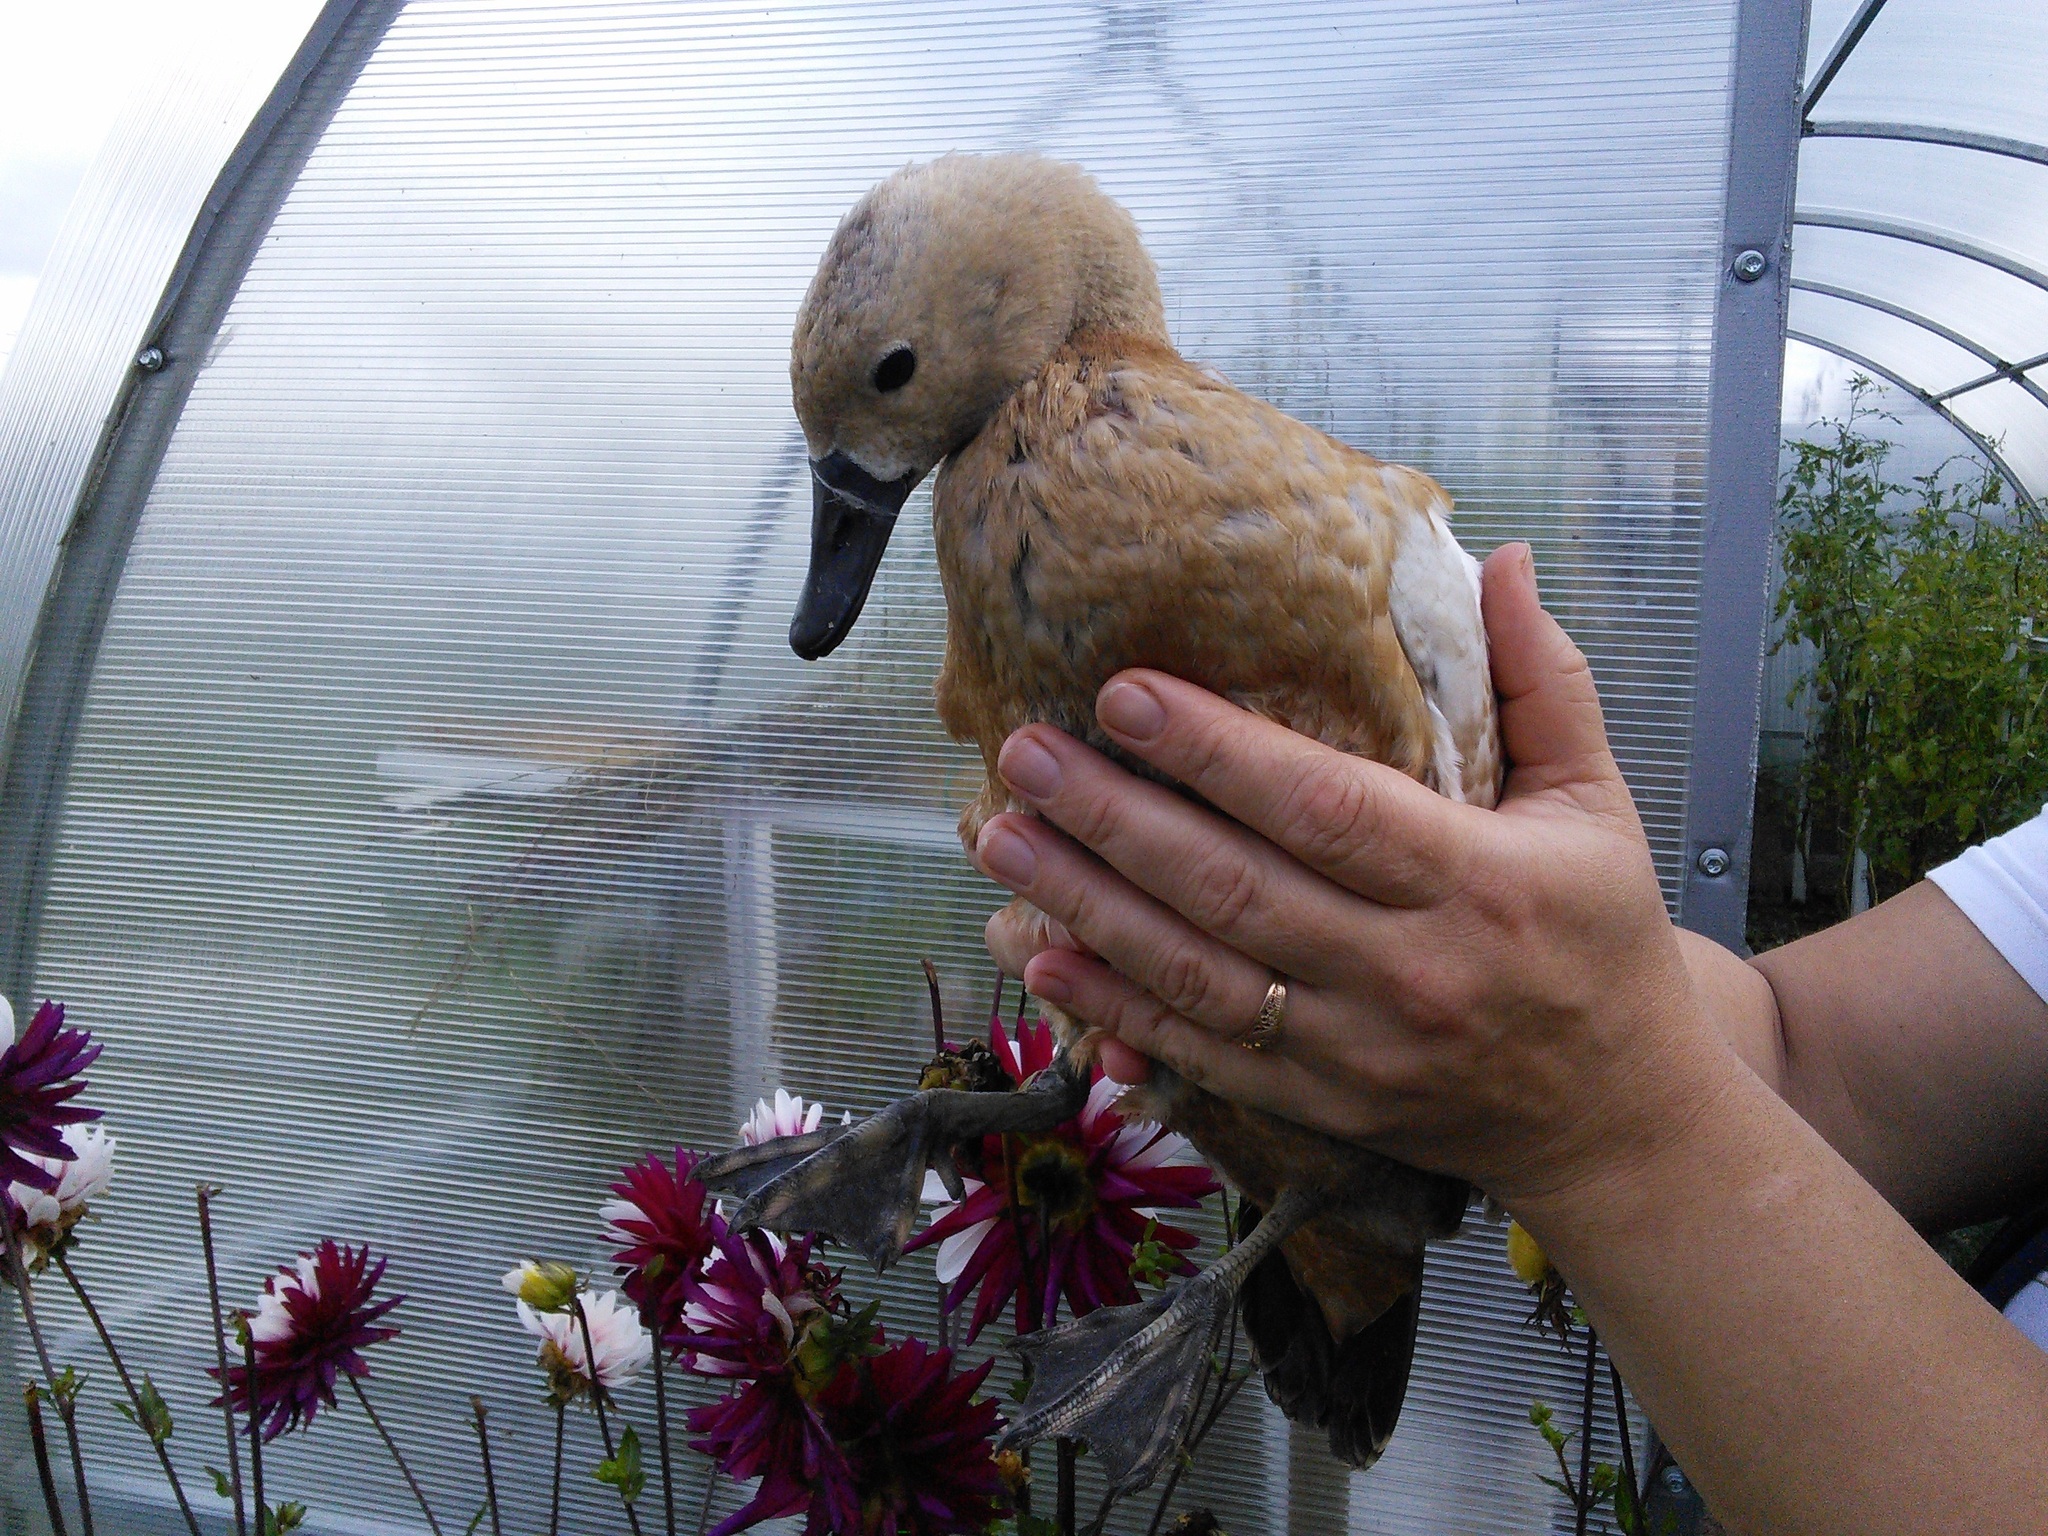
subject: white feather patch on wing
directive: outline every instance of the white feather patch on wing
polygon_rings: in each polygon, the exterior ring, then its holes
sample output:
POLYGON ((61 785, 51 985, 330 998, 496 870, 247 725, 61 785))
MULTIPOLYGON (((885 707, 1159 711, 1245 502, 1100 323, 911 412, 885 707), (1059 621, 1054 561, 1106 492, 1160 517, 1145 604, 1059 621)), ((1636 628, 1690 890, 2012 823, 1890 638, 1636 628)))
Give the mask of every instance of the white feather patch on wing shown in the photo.
POLYGON ((1494 696, 1479 597, 1479 567, 1454 538, 1445 519, 1449 509, 1437 495, 1417 507, 1413 491, 1428 482, 1414 475, 1397 482, 1391 465, 1383 470, 1388 490, 1412 509, 1401 525, 1388 585, 1390 617, 1429 706, 1434 739, 1431 779, 1435 788, 1451 798, 1490 807, 1496 799, 1499 755, 1494 696))

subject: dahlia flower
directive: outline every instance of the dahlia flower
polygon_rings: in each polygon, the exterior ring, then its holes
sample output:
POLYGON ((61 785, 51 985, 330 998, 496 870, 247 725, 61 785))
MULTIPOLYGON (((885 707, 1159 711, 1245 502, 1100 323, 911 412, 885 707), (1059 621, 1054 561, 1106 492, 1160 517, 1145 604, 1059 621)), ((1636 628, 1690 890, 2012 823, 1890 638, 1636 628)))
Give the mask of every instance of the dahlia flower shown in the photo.
POLYGON ((582 1322, 573 1309, 543 1314, 521 1299, 517 1304, 518 1318, 527 1331, 543 1341, 537 1358, 548 1376, 553 1400, 563 1404, 590 1391, 590 1354, 585 1351, 583 1325, 587 1322, 598 1381, 608 1397, 637 1381, 639 1371, 650 1362, 653 1346, 635 1308, 615 1290, 599 1294, 586 1292, 580 1297, 582 1322))
POLYGON ((606 1237, 618 1246, 614 1257, 623 1290, 660 1339, 667 1340, 679 1325, 691 1286, 723 1225, 711 1210, 705 1188, 691 1175, 698 1156, 678 1146, 671 1164, 654 1154, 627 1167, 612 1188, 616 1198, 603 1203, 598 1214, 606 1225, 606 1237))
MULTIPOLYGON (((1149 1122, 1125 1121, 1114 1109, 1123 1087, 1100 1074, 1079 1114, 1047 1133, 985 1137, 980 1149, 981 1179, 963 1179, 964 1200, 949 1204, 935 1175, 927 1175, 926 1198, 940 1204, 931 1223, 906 1245, 906 1251, 938 1244, 937 1271, 949 1313, 980 1287, 965 1340, 970 1343, 1013 1296, 1018 1333, 1050 1325, 1063 1294, 1072 1316, 1139 1299, 1130 1271, 1135 1246, 1147 1237, 1170 1255, 1173 1273, 1193 1271, 1185 1253, 1198 1242, 1193 1234, 1157 1219, 1162 1208, 1193 1208, 1220 1187, 1183 1138, 1149 1122)), ((1015 1043, 992 1018, 990 1047, 1014 1084, 1049 1066, 1055 1050, 1049 1026, 1018 1021, 1015 1043)))
POLYGON ((370 1372, 361 1350, 398 1335, 398 1327, 378 1324, 404 1297, 374 1298, 374 1292, 387 1264, 384 1259, 371 1260, 367 1246, 353 1250, 330 1239, 283 1267, 267 1281, 247 1325, 254 1352, 254 1380, 245 1364, 207 1372, 226 1387, 223 1396, 213 1401, 264 1419, 263 1438, 271 1441, 284 1432, 310 1425, 321 1405, 336 1407, 335 1386, 340 1373, 366 1379, 370 1372))
POLYGON ((69 1246, 75 1226, 88 1215, 90 1204, 110 1189, 115 1141, 99 1128, 86 1129, 75 1124, 64 1127, 62 1137, 71 1155, 68 1162, 31 1156, 31 1160, 56 1177, 55 1188, 46 1190, 15 1181, 6 1188, 7 1211, 16 1224, 31 1270, 40 1271, 49 1258, 69 1246))
MULTIPOLYGON (((758 1099, 754 1111, 740 1126, 741 1143, 751 1146, 782 1137, 808 1133, 817 1130, 822 1121, 824 1107, 821 1102, 807 1103, 800 1095, 792 1095, 778 1086, 772 1106, 767 1099, 758 1099)), ((841 1125, 851 1124, 850 1111, 842 1114, 841 1125)))
POLYGON ((8 1006, 4 1019, 7 1046, 0 1053, 0 1180, 48 1192, 55 1191, 59 1178, 52 1165, 70 1161, 74 1153, 62 1136, 62 1128, 99 1118, 102 1112, 67 1103, 88 1086, 75 1076, 96 1060, 101 1048, 87 1031, 63 1028, 64 1006, 47 1000, 39 1006, 24 1034, 15 1039, 13 1010, 8 1006))
POLYGON ((798 1350, 835 1309, 839 1276, 812 1262, 813 1240, 807 1235, 785 1240, 757 1231, 742 1235, 721 1231, 712 1260, 692 1287, 679 1330, 668 1338, 685 1368, 706 1376, 760 1378, 803 1366, 798 1350))
POLYGON ((995 1518, 1003 1486, 990 1441, 1000 1422, 996 1403, 974 1400, 994 1361, 958 1375, 951 1374, 952 1353, 910 1338, 871 1359, 851 1363, 820 1395, 816 1403, 851 1472, 851 1499, 813 1497, 805 1536, 855 1529, 878 1536, 947 1536, 984 1531, 995 1518), (859 1511, 857 1526, 840 1524, 833 1509, 849 1505, 859 1511))
POLYGON ((708 1536, 728 1536, 766 1520, 804 1512, 820 1501, 830 1511, 826 1531, 861 1531, 858 1506, 851 1502, 852 1473, 823 1420, 798 1388, 794 1375, 786 1373, 750 1381, 726 1398, 689 1410, 686 1420, 693 1448, 707 1455, 737 1484, 761 1478, 750 1500, 712 1529, 708 1536))
POLYGON ((877 1536, 937 1536, 984 1531, 994 1519, 1002 1484, 989 1441, 999 1422, 995 1403, 973 1401, 993 1362, 961 1375, 951 1375, 951 1353, 911 1340, 883 1349, 877 1334, 872 1353, 845 1356, 822 1387, 808 1392, 800 1375, 771 1376, 756 1380, 726 1399, 691 1411, 692 1446, 710 1456, 735 1480, 762 1479, 752 1498, 710 1534, 725 1536, 774 1517, 804 1513, 806 1536, 859 1532, 877 1536))

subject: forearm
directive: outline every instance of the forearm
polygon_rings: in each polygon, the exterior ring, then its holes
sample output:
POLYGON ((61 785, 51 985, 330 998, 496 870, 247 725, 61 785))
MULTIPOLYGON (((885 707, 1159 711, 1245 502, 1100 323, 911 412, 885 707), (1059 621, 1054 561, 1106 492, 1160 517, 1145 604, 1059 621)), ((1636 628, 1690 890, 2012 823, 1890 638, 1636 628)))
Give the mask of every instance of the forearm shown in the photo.
POLYGON ((1518 1203, 1515 1211, 1557 1262, 1662 1436, 1734 1531, 1812 1536, 2037 1531, 2048 1496, 2048 1360, 1945 1267, 1888 1204, 1781 1101, 1725 1053, 1706 1047, 1664 1071, 1667 1089, 1681 1079, 1695 1117, 1646 1164, 1612 1170, 1552 1195, 1518 1203))
POLYGON ((2013 1208, 2037 1196, 2048 1168, 2048 1121, 2038 1111, 2038 1083, 2048 1079, 2048 1004, 2044 1004, 1936 887, 1923 882, 1867 913, 1745 963, 1709 940, 1681 932, 1680 943, 1700 1006, 1737 1055, 1888 1200, 1923 1230, 1940 1230, 2013 1208))

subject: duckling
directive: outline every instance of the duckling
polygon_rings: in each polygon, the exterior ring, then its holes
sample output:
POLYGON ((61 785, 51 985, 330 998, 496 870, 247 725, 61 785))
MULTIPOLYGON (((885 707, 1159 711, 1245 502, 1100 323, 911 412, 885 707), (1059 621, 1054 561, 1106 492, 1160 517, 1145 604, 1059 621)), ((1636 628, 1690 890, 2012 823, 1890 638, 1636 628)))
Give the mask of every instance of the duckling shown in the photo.
MULTIPOLYGON (((905 499, 937 467, 932 514, 948 619, 936 708, 951 734, 981 750, 987 781, 959 822, 969 849, 991 815, 1015 809, 995 769, 1002 742, 1026 722, 1050 722, 1144 774, 1095 724, 1096 692, 1119 669, 1145 665, 1188 678, 1333 747, 1392 765, 1456 800, 1492 805, 1502 767, 1475 566, 1448 531, 1449 499, 1431 478, 1340 444, 1179 356, 1168 333, 1158 276, 1131 216, 1079 168, 1030 154, 954 155, 898 171, 859 200, 835 231, 795 323, 790 376, 813 475, 813 546, 789 641, 806 660, 829 656, 855 625, 905 499)), ((1057 1433, 1087 1440, 1116 1492, 1146 1484, 1180 1444, 1211 1341, 1240 1304, 1268 1392, 1290 1417, 1325 1428, 1336 1456, 1370 1466, 1391 1436, 1411 1367, 1425 1244, 1459 1228, 1468 1188, 1213 1096, 1160 1066, 1125 1105, 1184 1134, 1263 1215, 1218 1264, 1149 1302, 1105 1309, 1019 1342, 1034 1360, 1033 1386, 1006 1445, 1057 1433)), ((710 1182, 745 1196, 740 1222, 829 1232, 884 1268, 902 1252, 928 1165, 958 1195, 950 1147, 989 1132, 1045 1130, 1078 1111, 1089 1087, 1082 1032, 1049 1009, 1063 1042, 1051 1068, 1013 1094, 930 1087, 856 1127, 742 1149, 699 1168, 710 1182)))

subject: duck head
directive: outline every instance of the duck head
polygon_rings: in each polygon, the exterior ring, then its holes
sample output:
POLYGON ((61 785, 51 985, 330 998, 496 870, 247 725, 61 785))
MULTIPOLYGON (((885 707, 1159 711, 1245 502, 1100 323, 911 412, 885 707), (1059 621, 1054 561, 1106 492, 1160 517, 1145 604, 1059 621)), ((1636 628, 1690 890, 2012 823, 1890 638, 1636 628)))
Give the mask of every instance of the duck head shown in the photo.
POLYGON ((1167 340, 1157 275, 1130 216, 1077 167, 1030 154, 953 155, 897 172, 866 194, 842 220, 826 251, 796 321, 791 364, 794 404, 809 449, 813 494, 811 562, 790 632, 791 647, 807 661, 828 655, 857 621, 901 507, 918 484, 944 458, 973 439, 1001 404, 1079 328, 1104 328, 1167 340))

